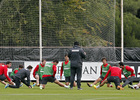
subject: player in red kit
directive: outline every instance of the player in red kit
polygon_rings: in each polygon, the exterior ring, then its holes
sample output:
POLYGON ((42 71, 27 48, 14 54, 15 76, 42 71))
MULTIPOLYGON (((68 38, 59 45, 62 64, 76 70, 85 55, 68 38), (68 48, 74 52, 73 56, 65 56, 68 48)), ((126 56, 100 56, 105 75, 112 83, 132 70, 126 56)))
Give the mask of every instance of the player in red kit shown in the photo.
MULTIPOLYGON (((71 77, 70 72, 70 63, 68 55, 66 53, 65 57, 65 61, 63 62, 62 63, 60 74, 60 79, 62 79, 62 74, 64 70, 65 81, 65 84, 68 86, 70 82, 70 75, 71 77)), ((76 83, 75 80, 73 86, 76 87, 76 83)))
POLYGON ((44 68, 44 72, 42 78, 42 84, 40 85, 40 89, 44 89, 46 84, 48 83, 46 82, 52 82, 53 84, 53 82, 57 84, 62 87, 69 88, 69 86, 67 86, 60 82, 55 78, 55 76, 57 69, 56 65, 58 64, 58 60, 55 60, 51 63, 46 63, 44 68))
MULTIPOLYGON (((6 65, 1 65, 0 68, 0 81, 6 81, 10 84, 14 85, 14 84, 11 80, 7 74, 8 68, 10 68, 12 64, 9 60, 7 63, 6 61, 6 65)), ((6 84, 5 83, 5 85, 6 85, 6 84)))
POLYGON ((34 86, 36 85, 39 86, 42 80, 42 76, 44 72, 44 67, 46 63, 46 59, 43 59, 41 63, 36 66, 33 72, 33 75, 36 80, 36 82, 37 84, 32 85, 34 86))
POLYGON ((121 75, 121 69, 119 67, 113 66, 115 67, 111 67, 108 71, 104 78, 102 83, 99 85, 93 88, 97 89, 103 86, 105 83, 110 82, 114 82, 114 83, 116 87, 116 89, 120 90, 124 90, 123 89, 120 85, 121 75), (110 77, 109 75, 110 73, 110 77), (109 77, 108 78, 108 76, 109 76, 109 77))
POLYGON ((132 85, 133 81, 135 77, 134 70, 130 67, 123 64, 123 62, 120 62, 119 65, 120 69, 121 67, 122 72, 126 79, 124 84, 121 86, 124 87, 128 84, 132 85))

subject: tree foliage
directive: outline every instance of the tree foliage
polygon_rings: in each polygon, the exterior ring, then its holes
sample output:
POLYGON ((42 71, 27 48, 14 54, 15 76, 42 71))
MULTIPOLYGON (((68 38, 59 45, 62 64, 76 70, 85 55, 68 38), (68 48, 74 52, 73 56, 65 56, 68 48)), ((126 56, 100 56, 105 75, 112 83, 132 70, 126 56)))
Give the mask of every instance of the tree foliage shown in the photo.
MULTIPOLYGON (((140 28, 140 0, 125 0, 124 3, 124 46, 127 47, 140 47, 140 30, 139 32, 140 28)), ((116 15, 116 46, 119 46, 120 48, 121 44, 121 22, 120 7, 120 2, 117 0, 116 15)))

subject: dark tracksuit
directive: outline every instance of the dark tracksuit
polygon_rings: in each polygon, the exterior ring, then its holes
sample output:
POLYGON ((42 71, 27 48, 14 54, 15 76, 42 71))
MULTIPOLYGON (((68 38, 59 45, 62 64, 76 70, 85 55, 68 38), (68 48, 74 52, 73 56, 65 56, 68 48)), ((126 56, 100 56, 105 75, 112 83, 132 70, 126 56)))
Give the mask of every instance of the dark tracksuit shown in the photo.
POLYGON ((71 62, 71 75, 70 82, 71 82, 70 86, 72 89, 75 78, 75 74, 77 74, 77 85, 79 89, 81 87, 81 83, 82 69, 82 59, 86 57, 86 55, 84 53, 83 49, 76 45, 71 49, 69 51, 68 56, 71 62))
POLYGON ((20 82, 23 82, 26 86, 30 86, 30 71, 23 68, 24 69, 19 70, 15 75, 15 84, 17 85, 9 85, 9 87, 14 88, 19 88, 20 86, 20 82), (25 79, 27 76, 27 81, 25 81, 25 79))

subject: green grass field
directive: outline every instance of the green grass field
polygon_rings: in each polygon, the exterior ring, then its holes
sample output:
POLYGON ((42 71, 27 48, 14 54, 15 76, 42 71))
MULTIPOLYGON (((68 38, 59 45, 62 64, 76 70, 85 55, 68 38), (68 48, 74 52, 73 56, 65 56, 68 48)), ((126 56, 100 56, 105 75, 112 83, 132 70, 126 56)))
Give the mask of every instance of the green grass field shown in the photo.
MULTIPOLYGON (((53 83, 49 83, 47 84, 45 89, 44 90, 40 90, 39 87, 35 87, 31 89, 30 89, 24 85, 24 86, 18 89, 13 89, 8 87, 7 89, 4 89, 4 85, 0 84, 0 100, 140 100, 140 90, 135 90, 129 89, 126 85, 125 90, 116 90, 115 87, 111 88, 107 88, 106 85, 103 87, 97 90, 96 90, 93 88, 91 88, 87 87, 86 83, 83 82, 82 85, 83 90, 77 90, 77 88, 75 88, 72 90, 67 89, 60 87, 53 83)), ((134 84, 136 84, 135 82, 134 84)))

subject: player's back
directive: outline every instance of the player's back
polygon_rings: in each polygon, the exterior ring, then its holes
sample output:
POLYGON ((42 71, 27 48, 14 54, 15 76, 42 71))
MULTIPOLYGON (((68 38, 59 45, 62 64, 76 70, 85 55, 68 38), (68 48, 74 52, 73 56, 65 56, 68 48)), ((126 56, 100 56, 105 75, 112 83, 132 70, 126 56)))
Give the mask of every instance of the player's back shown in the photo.
POLYGON ((30 73, 29 71, 23 68, 23 69, 20 70, 16 73, 15 77, 17 77, 21 79, 23 79, 27 77, 30 73))
POLYGON ((110 71, 111 69, 111 76, 118 76, 120 79, 121 73, 121 69, 118 67, 111 67, 110 71))
POLYGON ((4 74, 4 69, 8 66, 4 65, 1 65, 0 68, 0 75, 4 74))

